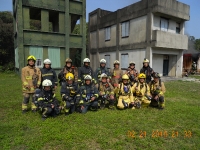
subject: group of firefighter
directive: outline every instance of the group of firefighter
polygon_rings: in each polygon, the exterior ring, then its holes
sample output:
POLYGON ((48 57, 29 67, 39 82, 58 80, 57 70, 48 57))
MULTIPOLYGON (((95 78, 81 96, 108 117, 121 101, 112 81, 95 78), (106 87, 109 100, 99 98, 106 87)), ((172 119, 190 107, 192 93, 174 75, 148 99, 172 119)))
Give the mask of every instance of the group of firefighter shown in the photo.
POLYGON ((66 58, 66 63, 64 67, 57 76, 55 71, 51 67, 51 60, 45 58, 43 68, 40 69, 36 67, 35 68, 36 58, 32 55, 27 58, 27 66, 22 69, 21 77, 23 86, 23 92, 22 113, 27 113, 29 100, 31 97, 32 101, 31 106, 32 112, 41 111, 43 120, 50 116, 56 116, 60 114, 62 109, 65 113, 65 115, 69 115, 76 111, 76 112, 85 113, 89 110, 96 110, 105 108, 114 109, 117 107, 119 109, 137 109, 150 106, 155 107, 161 110, 164 109, 165 100, 164 99, 165 87, 163 82, 161 81, 159 73, 153 71, 153 70, 149 65, 149 60, 145 58, 143 62, 143 66, 139 73, 135 68, 135 62, 131 61, 128 67, 124 73, 120 68, 120 62, 116 59, 113 64, 114 68, 109 71, 106 66, 106 59, 100 59, 100 65, 94 73, 90 65, 90 59, 86 57, 83 61, 83 66, 79 68, 73 66, 70 58, 66 58), (58 86, 58 79, 61 87, 60 92, 62 99, 61 103, 55 96, 55 91, 58 86))

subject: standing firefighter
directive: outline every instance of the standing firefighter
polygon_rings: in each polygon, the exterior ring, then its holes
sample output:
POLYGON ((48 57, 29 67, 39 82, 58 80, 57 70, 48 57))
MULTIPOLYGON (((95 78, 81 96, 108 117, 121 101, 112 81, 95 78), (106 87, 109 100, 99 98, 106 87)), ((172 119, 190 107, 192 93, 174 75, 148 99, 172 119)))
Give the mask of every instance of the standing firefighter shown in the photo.
POLYGON ((40 69, 35 67, 36 58, 32 55, 30 55, 27 59, 28 63, 26 67, 22 68, 22 72, 21 77, 22 82, 23 94, 24 98, 22 104, 22 113, 26 113, 27 111, 27 106, 29 102, 30 97, 32 97, 32 103, 31 108, 32 106, 32 112, 36 112, 37 107, 36 107, 34 103, 35 99, 35 90, 40 87, 41 81, 41 74, 40 69))
POLYGON ((126 73, 129 77, 131 87, 132 86, 133 86, 135 82, 137 82, 138 71, 135 69, 135 62, 131 61, 129 64, 129 66, 126 73))
POLYGON ((83 61, 83 66, 79 68, 78 75, 78 83, 79 85, 83 85, 84 83, 84 79, 86 75, 90 75, 92 78, 93 83, 97 84, 96 83, 96 82, 94 78, 94 74, 92 68, 90 66, 90 59, 89 58, 85 58, 83 61))
POLYGON ((41 68, 42 79, 42 83, 45 79, 49 79, 52 83, 52 87, 54 91, 57 87, 58 83, 56 72, 51 68, 51 61, 49 59, 45 59, 44 61, 44 65, 42 69, 41 68))
POLYGON ((104 108, 107 102, 108 106, 109 107, 107 108, 114 109, 114 105, 115 101, 114 96, 114 89, 112 85, 108 82, 107 81, 108 77, 107 74, 103 73, 102 75, 101 73, 100 81, 98 85, 99 95, 99 102, 100 108, 104 108))
POLYGON ((154 80, 152 80, 149 84, 151 94, 152 98, 150 105, 150 106, 157 107, 160 109, 164 109, 164 105, 165 107, 164 103, 165 103, 164 99, 164 95, 165 91, 166 91, 165 86, 163 82, 161 82, 160 75, 159 73, 154 73, 154 77, 153 75, 154 80))
POLYGON ((122 74, 123 76, 123 71, 119 68, 120 64, 121 63, 117 60, 115 60, 113 64, 114 66, 114 67, 111 71, 111 77, 112 75, 111 80, 112 84, 114 87, 118 87, 118 85, 121 80, 122 74))
POLYGON ((131 90, 131 87, 129 83, 129 78, 127 74, 124 74, 122 77, 122 84, 121 82, 116 90, 115 88, 115 93, 116 91, 118 95, 119 95, 117 107, 120 109, 123 109, 130 108, 134 109, 133 104, 134 104, 133 99, 133 94, 131 90))
POLYGON ((77 85, 78 84, 74 83, 74 75, 72 73, 68 73, 67 75, 66 73, 66 82, 62 84, 61 91, 62 99, 64 104, 64 108, 65 114, 66 115, 72 114, 75 110, 76 101, 80 96, 81 95, 77 94, 78 88, 77 89, 77 85))
POLYGON ((84 113, 85 113, 89 110, 87 109, 96 110, 98 109, 98 97, 99 97, 97 88, 92 84, 92 77, 90 75, 86 75, 84 79, 85 82, 84 82, 83 86, 80 87, 79 92, 80 96, 80 100, 79 104, 81 105, 81 112, 84 113))
POLYGON ((147 83, 145 82, 146 76, 145 74, 141 73, 140 73, 138 77, 138 82, 133 85, 132 90, 134 97, 134 104, 136 108, 146 107, 149 106, 149 105, 151 101, 151 99, 149 87, 147 83))
POLYGON ((78 69, 76 67, 72 66, 72 60, 69 58, 66 59, 66 64, 59 74, 58 73, 58 77, 60 85, 62 85, 63 82, 66 82, 65 78, 67 73, 72 73, 74 76, 74 82, 77 82, 78 80, 78 69))
POLYGON ((105 59, 101 59, 100 62, 100 67, 96 69, 95 76, 96 81, 98 81, 99 82, 101 77, 101 73, 102 75, 103 73, 107 75, 108 77, 108 81, 110 78, 110 74, 107 68, 106 67, 106 60, 105 59))
POLYGON ((47 117, 51 116, 55 117, 56 116, 60 113, 60 108, 58 100, 55 97, 55 95, 52 90, 52 82, 49 80, 47 79, 43 81, 42 84, 43 89, 41 90, 37 99, 37 102, 39 107, 42 112, 42 118, 44 121, 47 117))
POLYGON ((146 83, 148 84, 150 82, 153 75, 154 71, 149 65, 149 60, 145 58, 143 62, 143 68, 141 68, 140 73, 144 73, 146 76, 146 83))

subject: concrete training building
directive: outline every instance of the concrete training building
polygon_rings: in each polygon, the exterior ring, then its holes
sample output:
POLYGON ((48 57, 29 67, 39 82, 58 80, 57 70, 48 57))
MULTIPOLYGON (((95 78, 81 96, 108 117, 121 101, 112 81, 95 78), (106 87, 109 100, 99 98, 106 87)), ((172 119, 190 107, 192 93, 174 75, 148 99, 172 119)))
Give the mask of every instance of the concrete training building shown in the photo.
POLYGON ((89 49, 91 61, 91 65, 94 69, 99 66, 99 60, 103 58, 107 59, 107 67, 112 68, 113 66, 113 61, 116 59, 121 62, 121 68, 127 68, 129 65, 129 61, 135 61, 137 70, 141 69, 143 59, 146 58, 150 60, 150 66, 152 66, 154 70, 164 76, 182 76, 183 56, 183 50, 188 49, 188 38, 185 34, 184 36, 185 22, 190 19, 189 12, 191 11, 189 6, 175 0, 142 0, 138 2, 114 12, 106 11, 108 10, 97 9, 89 13, 89 27, 88 31, 89 45, 89 49))
POLYGON ((65 65, 65 59, 70 56, 76 65, 81 63, 77 63, 77 60, 81 60, 86 57, 86 0, 13 0, 13 6, 14 28, 15 36, 14 40, 15 54, 15 66, 17 71, 21 71, 22 67, 26 66, 27 62, 26 58, 30 55, 34 55, 37 59, 36 64, 37 67, 43 67, 43 59, 49 58, 52 62, 52 67, 58 70, 65 65), (80 28, 80 34, 72 34, 72 33, 77 23, 80 28))

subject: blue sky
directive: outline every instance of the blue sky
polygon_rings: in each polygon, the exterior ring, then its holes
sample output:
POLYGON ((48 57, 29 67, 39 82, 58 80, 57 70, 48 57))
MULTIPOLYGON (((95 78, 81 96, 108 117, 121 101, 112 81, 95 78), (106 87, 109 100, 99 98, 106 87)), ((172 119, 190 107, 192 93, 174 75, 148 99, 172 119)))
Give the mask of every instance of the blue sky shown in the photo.
MULTIPOLYGON (((192 36, 193 36, 197 39, 198 38, 200 38, 200 16, 199 18, 200 12, 200 0, 179 0, 179 1, 184 3, 190 5, 190 21, 186 22, 186 27, 185 34, 192 36)), ((98 8, 104 9, 107 10, 114 11, 118 9, 122 8, 136 2, 136 1, 140 1, 138 0, 85 0, 87 1, 86 12, 87 16, 86 16, 88 19, 88 13, 98 8)), ((12 11, 12 0, 0 0, 0 11, 12 11)))

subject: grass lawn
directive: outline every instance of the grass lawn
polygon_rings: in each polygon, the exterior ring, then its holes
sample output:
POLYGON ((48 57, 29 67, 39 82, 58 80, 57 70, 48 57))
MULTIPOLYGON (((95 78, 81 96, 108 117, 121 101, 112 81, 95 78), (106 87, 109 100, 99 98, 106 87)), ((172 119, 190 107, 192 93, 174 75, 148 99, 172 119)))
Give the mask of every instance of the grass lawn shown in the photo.
MULTIPOLYGON (((165 83, 167 90, 166 95, 166 108, 162 111, 152 108, 148 108, 137 110, 126 110, 122 111, 118 110, 110 110, 106 109, 95 112, 89 112, 84 115, 75 113, 67 117, 63 114, 55 118, 50 118, 42 122, 40 115, 29 112, 26 114, 21 114, 21 106, 22 98, 20 77, 12 74, 1 74, 0 75, 0 125, 0 149, 3 150, 7 149, 16 150, 35 150, 39 149, 46 150, 87 149, 85 150, 103 149, 114 149, 131 150, 136 149, 169 150, 171 149, 200 150, 200 84, 193 82, 174 81, 165 83)), ((59 91, 57 91, 58 99, 59 97, 59 91)))
POLYGON ((189 77, 197 79, 200 79, 200 75, 190 75, 189 77))

